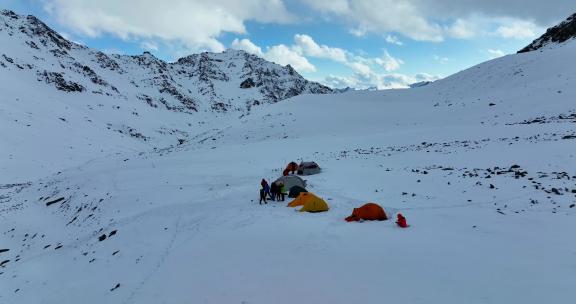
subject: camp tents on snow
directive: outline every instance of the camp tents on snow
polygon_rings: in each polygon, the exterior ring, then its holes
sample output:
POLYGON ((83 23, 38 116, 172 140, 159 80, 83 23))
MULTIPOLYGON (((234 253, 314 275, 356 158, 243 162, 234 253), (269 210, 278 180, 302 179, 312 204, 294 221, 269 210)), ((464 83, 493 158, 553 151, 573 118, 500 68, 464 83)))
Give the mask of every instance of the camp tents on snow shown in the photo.
POLYGON ((298 169, 297 171, 298 175, 311 175, 320 173, 321 169, 317 163, 315 162, 302 162, 298 165, 298 169))

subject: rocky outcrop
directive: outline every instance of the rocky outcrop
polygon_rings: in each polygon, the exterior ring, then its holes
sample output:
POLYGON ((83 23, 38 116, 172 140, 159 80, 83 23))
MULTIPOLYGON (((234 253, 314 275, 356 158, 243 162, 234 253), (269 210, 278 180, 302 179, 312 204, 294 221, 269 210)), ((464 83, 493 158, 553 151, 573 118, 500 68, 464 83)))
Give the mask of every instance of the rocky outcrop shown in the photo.
POLYGON ((562 43, 576 37, 576 14, 573 14, 564 21, 556 26, 548 29, 544 35, 535 40, 529 45, 517 52, 522 53, 533 51, 549 45, 554 44, 562 43))
POLYGON ((240 88, 245 89, 252 88, 256 85, 255 84, 252 78, 247 78, 247 79, 243 81, 240 85, 240 88))

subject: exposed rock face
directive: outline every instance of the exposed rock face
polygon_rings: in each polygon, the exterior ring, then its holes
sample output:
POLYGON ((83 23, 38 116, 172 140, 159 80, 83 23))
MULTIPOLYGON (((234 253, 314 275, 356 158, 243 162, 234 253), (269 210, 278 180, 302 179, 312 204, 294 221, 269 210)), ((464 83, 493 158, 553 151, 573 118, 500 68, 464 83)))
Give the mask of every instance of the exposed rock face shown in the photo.
POLYGON ((291 67, 278 65, 242 51, 228 50, 222 53, 204 53, 191 55, 170 63, 157 58, 149 52, 137 56, 117 55, 108 55, 68 41, 34 16, 21 16, 4 9, 0 14, 0 72, 29 71, 23 79, 29 79, 31 83, 41 82, 63 92, 78 94, 96 94, 129 101, 143 102, 154 108, 163 108, 171 111, 191 113, 202 111, 224 112, 249 110, 253 105, 272 103, 301 94, 318 94, 335 93, 332 89, 317 83, 306 80, 291 67))
POLYGON ((251 88, 255 86, 255 84, 252 78, 248 78, 240 84, 240 88, 244 89, 251 88))
POLYGON ((555 44, 562 43, 572 38, 576 37, 576 14, 573 14, 561 23, 553 27, 548 29, 544 35, 535 40, 529 45, 517 52, 519 53, 523 53, 540 49, 551 44, 555 44))

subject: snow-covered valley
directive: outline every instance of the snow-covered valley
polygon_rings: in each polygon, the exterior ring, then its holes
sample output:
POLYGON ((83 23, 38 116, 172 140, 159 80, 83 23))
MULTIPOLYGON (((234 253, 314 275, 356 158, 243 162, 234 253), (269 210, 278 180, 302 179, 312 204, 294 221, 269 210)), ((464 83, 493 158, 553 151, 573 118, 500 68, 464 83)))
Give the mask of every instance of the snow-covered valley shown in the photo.
POLYGON ((576 278, 576 112, 576 70, 572 60, 576 45, 573 40, 544 49, 495 59, 425 86, 411 89, 300 96, 252 108, 249 113, 176 112, 126 100, 127 106, 107 97, 87 97, 79 103, 77 95, 42 86, 31 87, 29 80, 9 81, 8 75, 21 75, 0 69, 3 96, 14 97, 2 99, 2 171, 0 196, 0 303, 389 303, 569 303, 576 278), (323 172, 307 177, 308 189, 327 201, 331 210, 323 213, 300 213, 280 202, 258 205, 259 179, 275 180, 289 161, 317 161, 323 172), (348 223, 343 219, 365 202, 378 202, 389 214, 404 213, 411 228, 399 229, 393 221, 348 223), (118 126, 122 133, 105 128, 108 120, 135 127, 143 134, 158 134, 160 127, 167 132, 145 141, 118 126), (139 115, 114 110, 114 106, 128 107, 139 115), (92 127, 95 120, 105 127, 92 127))

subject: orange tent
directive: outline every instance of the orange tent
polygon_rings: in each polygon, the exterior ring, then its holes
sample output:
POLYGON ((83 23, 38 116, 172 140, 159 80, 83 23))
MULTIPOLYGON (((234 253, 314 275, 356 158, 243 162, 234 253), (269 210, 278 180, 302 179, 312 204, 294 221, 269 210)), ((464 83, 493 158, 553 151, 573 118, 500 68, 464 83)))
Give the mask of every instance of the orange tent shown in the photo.
POLYGON ((353 221, 368 220, 377 220, 381 221, 383 220, 387 220, 388 218, 383 208, 377 204, 373 203, 368 203, 358 208, 354 208, 352 215, 344 219, 349 222, 353 221))

